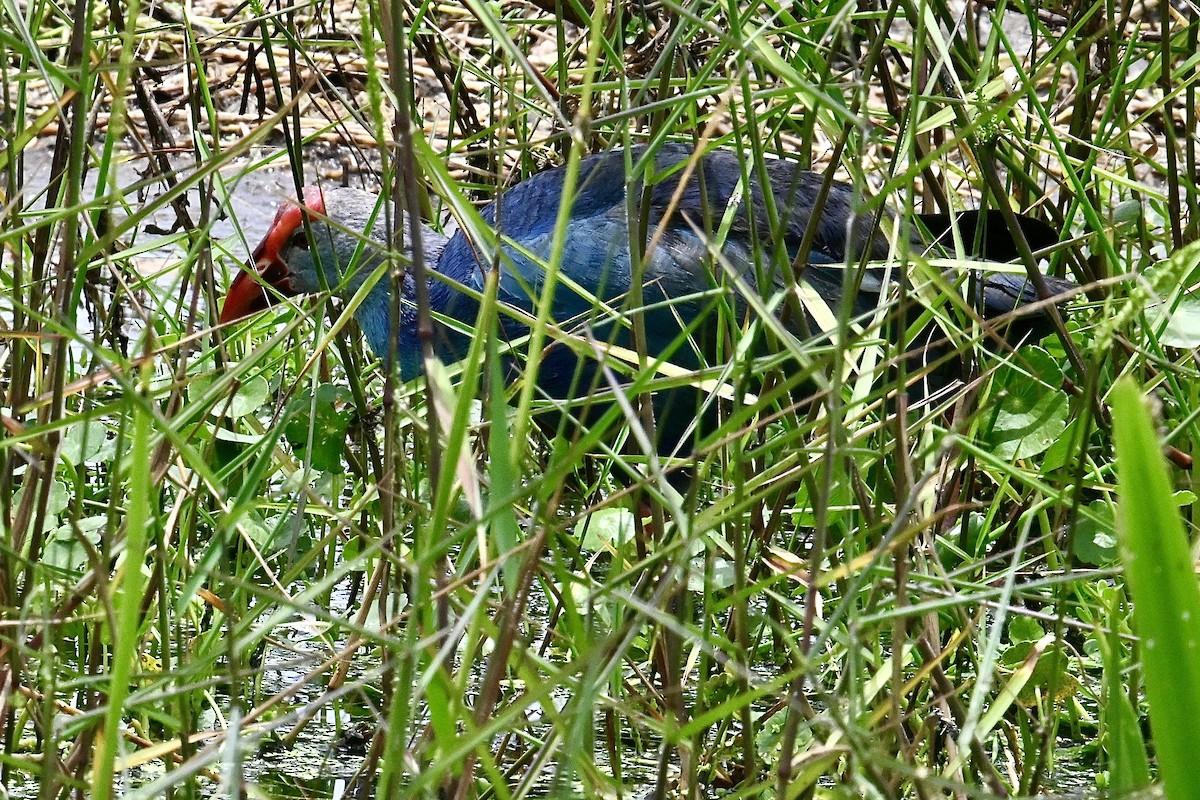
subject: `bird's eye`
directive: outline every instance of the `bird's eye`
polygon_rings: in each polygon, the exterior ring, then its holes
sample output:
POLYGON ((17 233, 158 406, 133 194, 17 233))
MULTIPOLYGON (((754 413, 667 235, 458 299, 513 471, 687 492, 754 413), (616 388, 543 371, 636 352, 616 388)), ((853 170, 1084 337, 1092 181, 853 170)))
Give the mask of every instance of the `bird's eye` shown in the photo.
POLYGON ((292 236, 289 242, 289 247, 306 252, 309 250, 309 240, 305 229, 298 229, 292 236))

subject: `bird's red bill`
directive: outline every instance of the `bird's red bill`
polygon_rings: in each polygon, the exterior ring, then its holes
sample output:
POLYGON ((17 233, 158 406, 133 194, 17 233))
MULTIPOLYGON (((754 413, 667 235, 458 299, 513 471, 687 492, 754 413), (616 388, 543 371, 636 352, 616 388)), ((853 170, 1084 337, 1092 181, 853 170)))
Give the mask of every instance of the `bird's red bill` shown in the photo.
POLYGON ((271 303, 271 298, 265 287, 256 280, 250 272, 240 272, 231 285, 223 304, 219 320, 221 324, 233 322, 268 308, 271 303))
POLYGON ((221 324, 233 322, 264 310, 274 303, 274 294, 265 287, 270 286, 282 295, 292 295, 290 276, 287 265, 280 254, 296 230, 302 226, 306 213, 325 214, 324 201, 320 187, 304 187, 304 205, 289 201, 280 207, 266 235, 253 252, 253 273, 248 267, 237 276, 230 287, 223 304, 219 320, 221 324))

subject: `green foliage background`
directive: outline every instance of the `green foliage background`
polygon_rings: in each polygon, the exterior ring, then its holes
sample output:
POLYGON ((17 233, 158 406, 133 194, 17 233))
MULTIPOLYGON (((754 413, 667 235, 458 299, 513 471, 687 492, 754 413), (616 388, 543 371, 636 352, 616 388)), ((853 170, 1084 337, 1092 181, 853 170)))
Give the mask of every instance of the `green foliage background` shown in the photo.
MULTIPOLYGON (((176 7, 33 1, 0 5, 0 392, 0 785, 22 796, 185 796, 256 791, 285 797, 292 781, 334 774, 381 796, 935 796, 1144 791, 1161 769, 1171 797, 1200 793, 1168 776, 1188 716, 1146 713, 1189 698, 1158 695, 1140 629, 1159 587, 1153 577, 1128 590, 1116 548, 1118 503, 1181 520, 1170 587, 1194 584, 1185 554, 1197 511, 1188 458, 1197 441, 1198 77, 1196 8, 1186 4, 661 3, 644 5, 316 2, 176 7), (735 149, 751 171, 778 154, 837 173, 895 211, 1005 204, 1048 220, 1064 234, 1047 267, 1088 287, 1066 315, 1067 334, 1017 349, 992 348, 952 278, 970 273, 963 261, 898 254, 914 306, 853 337, 842 313, 840 345, 796 347, 762 359, 737 343, 772 340, 771 325, 718 317, 731 357, 704 374, 747 403, 721 402, 720 427, 673 461, 649 457, 637 447, 639 397, 696 377, 629 368, 630 404, 588 430, 539 428, 550 402, 499 375, 494 306, 485 301, 471 357, 422 381, 397 386, 371 360, 341 299, 323 297, 231 329, 214 327, 219 299, 255 242, 241 224, 305 183, 346 180, 391 192, 415 174, 427 217, 490 243, 475 206, 525 176, 610 146, 671 140, 735 149), (917 408, 895 400, 898 335, 933 320, 973 366, 957 394, 917 408), (1164 450, 1181 468, 1118 492, 1108 389, 1126 375, 1152 403, 1155 422, 1126 429, 1142 465, 1164 450), (697 476, 682 497, 666 477, 685 467, 697 476), (792 402, 806 380, 820 391, 817 403, 792 402)), ((1135 564, 1138 536, 1163 523, 1122 516, 1135 564)), ((516 351, 536 365, 548 327, 516 351)))

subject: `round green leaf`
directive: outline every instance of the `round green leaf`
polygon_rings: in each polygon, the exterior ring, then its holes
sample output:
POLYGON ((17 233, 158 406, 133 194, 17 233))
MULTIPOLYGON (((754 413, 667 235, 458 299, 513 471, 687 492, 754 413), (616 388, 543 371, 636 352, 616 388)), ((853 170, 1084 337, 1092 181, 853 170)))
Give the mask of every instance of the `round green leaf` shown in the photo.
POLYGON ((1001 399, 994 409, 986 437, 996 455, 1005 460, 1026 459, 1044 452, 1056 442, 1066 428, 1069 409, 1068 397, 1060 389, 1063 375, 1061 367, 1044 349, 1027 347, 1019 351, 1020 363, 1001 366, 993 380, 993 387, 1001 388, 1001 399))

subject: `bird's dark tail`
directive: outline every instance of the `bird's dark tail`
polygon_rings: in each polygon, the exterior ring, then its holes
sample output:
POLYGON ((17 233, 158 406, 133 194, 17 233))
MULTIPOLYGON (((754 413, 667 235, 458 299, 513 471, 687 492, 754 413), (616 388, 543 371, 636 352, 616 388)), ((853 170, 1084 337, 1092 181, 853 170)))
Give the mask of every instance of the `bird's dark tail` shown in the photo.
MULTIPOLYGON (((954 227, 968 254, 976 258, 1002 263, 1020 260, 1020 253, 1014 233, 1010 230, 1002 213, 996 210, 985 211, 972 210, 954 214, 917 214, 917 218, 926 228, 932 241, 945 250, 953 249, 954 227)), ((979 310, 985 318, 995 318, 1014 313, 1043 299, 1054 298, 1065 299, 1078 288, 1073 282, 1047 276, 1043 277, 1048 298, 1039 297, 1036 287, 1024 273, 992 273, 984 279, 979 310)), ((1019 214, 1015 217, 1021 232, 1030 248, 1035 253, 1057 244, 1059 236, 1055 229, 1041 220, 1019 214)), ((1045 305, 1024 315, 1027 330, 1032 319, 1045 319, 1045 305)))
MULTIPOLYGON (((982 310, 986 318, 1018 311, 1023 307, 1036 303, 1041 300, 1034 285, 1027 275, 1014 273, 995 273, 988 276, 984 281, 982 310)), ((1079 287, 1074 282, 1049 276, 1042 276, 1047 293, 1047 299, 1060 303, 1077 293, 1079 287)))
MULTIPOLYGON (((1020 253, 1015 237, 1009 229, 1003 214, 995 209, 984 212, 977 210, 964 211, 953 215, 939 213, 917 214, 916 218, 925 226, 933 242, 948 250, 953 249, 954 242, 952 227, 957 229, 960 238, 969 254, 981 259, 1003 263, 1020 259, 1020 253)), ((1031 250, 1035 252, 1051 247, 1059 242, 1059 233, 1048 224, 1035 218, 1017 214, 1016 220, 1031 250)))
MULTIPOLYGON (((989 272, 967 296, 975 298, 974 305, 981 316, 995 325, 994 333, 984 338, 984 346, 993 347, 998 334, 1012 346, 1040 339, 1054 331, 1049 303, 1062 304, 1078 291, 1078 286, 1070 281, 1043 275, 1046 297, 1041 297, 1031 279, 1022 272, 989 272)), ((1020 261, 1020 253, 1015 236, 999 211, 968 211, 957 214, 916 214, 928 234, 926 241, 934 242, 944 252, 953 251, 955 230, 969 257, 998 263, 1020 261)), ((910 400, 923 399, 962 375, 963 363, 952 353, 947 339, 933 324, 919 335, 908 354, 909 371, 925 370, 925 378, 910 388, 910 400)), ((1058 232, 1048 224, 1030 217, 1016 215, 1020 230, 1031 250, 1035 253, 1058 244, 1058 232)))

